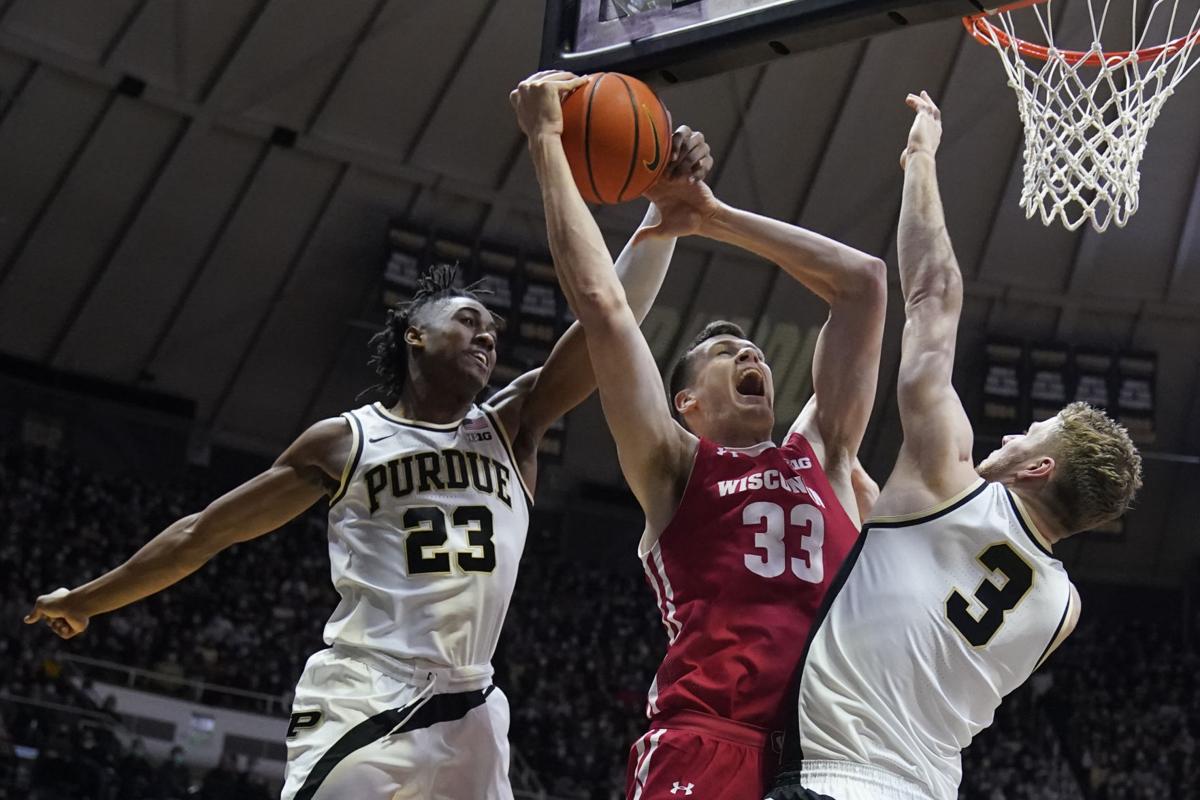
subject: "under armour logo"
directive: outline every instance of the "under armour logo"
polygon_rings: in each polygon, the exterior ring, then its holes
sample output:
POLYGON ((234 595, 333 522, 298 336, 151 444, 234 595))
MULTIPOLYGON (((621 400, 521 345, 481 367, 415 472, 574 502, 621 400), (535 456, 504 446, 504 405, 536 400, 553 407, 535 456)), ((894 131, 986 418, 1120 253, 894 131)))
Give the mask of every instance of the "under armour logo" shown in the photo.
POLYGON ((724 447, 717 447, 717 454, 720 456, 726 455, 730 455, 736 458, 742 455, 740 452, 732 451, 724 447))
POLYGON ((689 796, 693 794, 694 784, 690 783, 683 787, 678 781, 674 781, 670 794, 674 795, 682 791, 685 795, 689 796))

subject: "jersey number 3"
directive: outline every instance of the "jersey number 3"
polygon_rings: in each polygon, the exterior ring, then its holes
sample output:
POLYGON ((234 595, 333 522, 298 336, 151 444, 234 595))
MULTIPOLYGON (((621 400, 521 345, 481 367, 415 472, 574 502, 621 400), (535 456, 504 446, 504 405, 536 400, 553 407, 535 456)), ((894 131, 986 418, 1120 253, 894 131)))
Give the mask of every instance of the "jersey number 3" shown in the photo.
POLYGON ((974 600, 986 609, 980 617, 974 616, 969 609, 971 602, 955 589, 945 601, 945 616, 972 646, 979 647, 987 644, 1003 624, 1005 615, 1019 604, 1034 583, 1034 569, 1007 544, 999 543, 989 546, 976 558, 989 572, 998 573, 1005 579, 999 584, 986 576, 975 591, 974 600))
MULTIPOLYGON (((445 513, 437 507, 418 507, 405 510, 403 524, 406 535, 405 549, 409 575, 434 573, 443 574, 451 572, 450 553, 446 547, 448 538, 445 513)), ((465 572, 493 572, 496 566, 496 553, 493 538, 493 515, 486 506, 462 506, 454 510, 451 521, 455 528, 467 528, 470 550, 454 552, 454 557, 460 569, 465 572)))
POLYGON ((751 572, 766 578, 773 578, 782 575, 790 564, 791 572, 805 582, 820 583, 823 578, 822 548, 824 533, 824 519, 819 509, 807 504, 796 504, 785 516, 785 511, 779 504, 768 502, 754 502, 745 506, 743 512, 743 525, 761 528, 755 532, 754 543, 756 549, 765 551, 765 556, 758 552, 745 554, 744 563, 751 572), (799 530, 800 548, 805 557, 788 557, 784 538, 789 525, 799 530))

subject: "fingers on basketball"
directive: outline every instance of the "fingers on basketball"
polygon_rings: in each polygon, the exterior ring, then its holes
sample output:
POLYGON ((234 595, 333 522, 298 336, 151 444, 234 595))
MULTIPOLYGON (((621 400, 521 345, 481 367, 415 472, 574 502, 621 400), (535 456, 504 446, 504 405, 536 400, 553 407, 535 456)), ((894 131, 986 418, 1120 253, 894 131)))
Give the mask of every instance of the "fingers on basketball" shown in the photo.
POLYGON ((703 169, 702 163, 709 155, 710 149, 705 140, 703 133, 696 131, 689 131, 689 135, 685 137, 681 145, 681 152, 674 157, 666 177, 673 179, 681 177, 695 178, 698 174, 707 174, 707 170, 703 169))

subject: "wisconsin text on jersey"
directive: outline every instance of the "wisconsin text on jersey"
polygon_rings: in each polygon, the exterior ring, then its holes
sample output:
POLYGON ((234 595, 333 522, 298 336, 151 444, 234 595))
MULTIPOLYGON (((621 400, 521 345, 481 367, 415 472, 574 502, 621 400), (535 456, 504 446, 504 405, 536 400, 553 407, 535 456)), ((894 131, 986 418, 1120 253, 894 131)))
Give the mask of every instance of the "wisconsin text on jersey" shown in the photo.
MULTIPOLYGON (((738 479, 718 480, 719 496, 724 497, 729 495, 764 489, 783 489, 792 493, 808 495, 817 506, 824 508, 825 504, 817 493, 810 491, 799 475, 788 476, 776 469, 768 469, 748 474, 738 479)), ((794 470, 808 469, 812 466, 810 458, 788 459, 788 463, 794 470)), ((718 454, 725 455, 718 449, 718 454)))
POLYGON ((481 453, 450 448, 407 454, 376 465, 362 474, 368 492, 370 513, 374 514, 380 507, 380 498, 390 486, 391 498, 404 498, 416 492, 471 490, 498 497, 507 507, 512 507, 509 467, 481 453))

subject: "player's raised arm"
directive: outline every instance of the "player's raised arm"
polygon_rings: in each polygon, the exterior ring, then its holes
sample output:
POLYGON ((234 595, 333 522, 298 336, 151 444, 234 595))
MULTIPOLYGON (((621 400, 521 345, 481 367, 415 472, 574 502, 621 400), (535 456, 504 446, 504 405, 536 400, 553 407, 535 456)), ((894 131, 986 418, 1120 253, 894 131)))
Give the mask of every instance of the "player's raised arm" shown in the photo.
POLYGON ((188 576, 225 548, 273 531, 303 513, 324 495, 335 495, 342 479, 341 470, 351 451, 352 435, 345 419, 327 419, 310 427, 282 454, 270 468, 209 504, 203 511, 183 517, 163 530, 120 566, 72 590, 62 588, 38 598, 24 622, 32 624, 44 619, 56 634, 65 639, 79 634, 87 627, 90 617, 123 607, 169 587, 188 576))
MULTIPOLYGON (((597 386, 582 327, 577 321, 561 336, 544 365, 521 376, 492 398, 491 402, 513 439, 515 453, 527 485, 533 492, 536 481, 538 446, 548 427, 584 400, 597 386)), ((660 207, 677 208, 672 198, 695 189, 692 180, 703 180, 712 166, 710 151, 702 133, 681 125, 673 134, 671 159, 662 178, 647 195, 651 203, 643 222, 617 258, 615 269, 635 318, 639 323, 644 319, 660 289, 674 251, 676 236, 644 236, 644 231, 672 224, 672 219, 664 218, 660 207)))
POLYGON ((906 314, 898 381, 898 402, 904 438, 897 464, 877 504, 877 514, 910 514, 954 495, 978 479, 972 464, 972 428, 951 381, 957 330, 963 299, 963 280, 946 227, 937 181, 935 157, 941 136, 940 111, 924 91, 920 96, 909 95, 906 102, 917 113, 900 163, 905 170, 903 195, 898 232, 899 269, 906 314))
POLYGON ((522 82, 511 96, 522 129, 528 137, 531 155, 542 191, 550 247, 562 290, 585 332, 590 356, 607 420, 616 442, 622 468, 651 525, 664 525, 673 513, 696 441, 672 419, 658 369, 616 275, 601 233, 575 186, 561 142, 562 123, 561 96, 582 81, 566 73, 540 73, 522 82))
POLYGON ((847 510, 855 507, 849 490, 849 475, 874 403, 886 302, 886 267, 880 259, 803 228, 725 205, 713 200, 712 210, 704 215, 699 234, 732 244, 771 260, 829 304, 830 314, 820 334, 814 356, 814 398, 792 427, 808 438, 824 467, 839 488, 839 496, 847 510))

